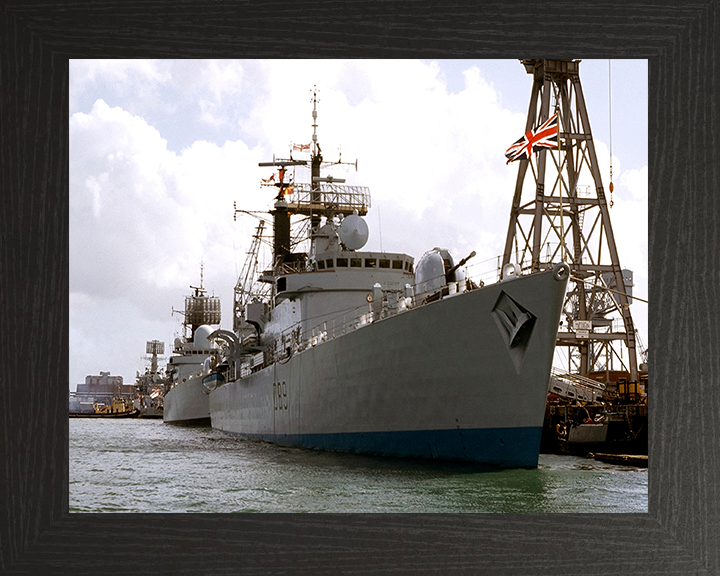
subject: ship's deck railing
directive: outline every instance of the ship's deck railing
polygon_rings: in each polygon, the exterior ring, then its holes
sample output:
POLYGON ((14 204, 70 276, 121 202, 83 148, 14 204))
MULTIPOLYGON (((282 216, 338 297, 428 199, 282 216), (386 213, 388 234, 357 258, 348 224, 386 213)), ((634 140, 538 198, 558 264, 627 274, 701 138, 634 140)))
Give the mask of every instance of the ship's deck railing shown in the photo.
POLYGON ((282 332, 276 341, 263 352, 257 352, 246 355, 240 370, 241 378, 255 371, 271 364, 288 360, 292 355, 363 327, 373 322, 374 315, 369 305, 365 305, 343 311, 322 321, 315 319, 316 323, 307 330, 303 331, 299 322, 282 332))
POLYGON ((551 376, 549 381, 548 392, 572 401, 577 400, 587 402, 595 402, 601 400, 606 387, 605 384, 577 374, 566 372, 557 368, 553 367, 551 371, 551 376))
MULTIPOLYGON (((416 285, 408 285, 402 290, 382 290, 382 296, 378 302, 376 294, 372 302, 355 307, 329 313, 295 323, 280 334, 274 344, 268 346, 265 351, 246 354, 240 369, 241 378, 249 374, 273 363, 286 361, 291 355, 366 326, 378 320, 430 303, 424 300, 427 294, 415 295, 416 285)), ((472 278, 468 273, 466 279, 463 283, 452 283, 452 287, 445 292, 444 296, 452 295, 483 286, 486 282, 481 278, 472 278)), ((494 283, 494 268, 491 273, 487 269, 483 275, 494 283)))
MULTIPOLYGON (((374 313, 370 304, 347 310, 337 315, 312 326, 304 336, 299 335, 295 327, 296 333, 301 337, 295 336, 295 341, 298 345, 298 350, 303 350, 309 347, 313 347, 328 340, 336 338, 370 324, 381 317, 374 313)), ((282 333, 282 343, 293 342, 293 329, 282 333)))
MULTIPOLYGON (((415 298, 406 286, 406 290, 383 290, 381 295, 376 293, 372 301, 360 306, 322 315, 296 323, 281 333, 274 344, 268 347, 264 355, 263 366, 286 360, 293 354, 362 328, 374 322, 426 304, 419 298, 415 298), (303 324, 307 327, 304 331, 303 324)), ((456 285, 448 295, 459 293, 456 285)), ((252 361, 257 363, 257 358, 252 361)))
MULTIPOLYGON (((383 290, 381 302, 376 301, 356 307, 340 311, 336 311, 298 322, 281 333, 274 344, 262 353, 256 353, 246 357, 241 374, 245 375, 276 362, 283 362, 293 354, 361 328, 381 319, 421 306, 448 296, 478 288, 488 284, 493 284, 500 280, 499 272, 496 266, 496 257, 473 265, 464 267, 465 281, 454 283, 435 298, 427 299, 428 294, 416 294, 418 284, 408 286, 399 290, 383 290)), ((426 279, 423 284, 433 281, 426 279)))
POLYGON ((601 391, 604 391, 606 387, 604 383, 577 374, 566 372, 557 368, 553 367, 551 372, 552 376, 558 379, 567 381, 575 385, 579 385, 601 391))

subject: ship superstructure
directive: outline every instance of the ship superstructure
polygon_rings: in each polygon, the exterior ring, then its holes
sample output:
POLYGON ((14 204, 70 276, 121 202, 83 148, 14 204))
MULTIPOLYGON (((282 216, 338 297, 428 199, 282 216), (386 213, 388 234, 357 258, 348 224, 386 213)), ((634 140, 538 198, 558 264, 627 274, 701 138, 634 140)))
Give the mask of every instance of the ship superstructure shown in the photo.
POLYGON ((164 394, 167 383, 167 377, 163 370, 158 369, 158 356, 164 355, 164 342, 153 340, 146 343, 146 352, 150 360, 150 365, 143 373, 137 372, 135 385, 136 395, 133 405, 140 418, 162 418, 164 394))
POLYGON ((262 183, 277 190, 271 214, 273 225, 273 261, 256 278, 266 289, 236 288, 234 331, 217 329, 207 339, 222 348, 216 368, 202 380, 209 394, 212 427, 242 437, 322 449, 479 462, 504 466, 536 467, 548 382, 559 318, 568 277, 568 266, 560 261, 545 272, 522 276, 508 269, 499 283, 486 286, 469 278, 462 267, 474 253, 458 263, 446 249, 432 248, 417 262, 404 252, 364 251, 369 229, 363 218, 370 206, 369 190, 320 173, 324 165, 317 134, 317 99, 314 93, 312 145, 307 146, 310 159, 275 159, 259 166, 277 170, 262 183), (293 250, 292 216, 308 219, 307 251, 293 250), (309 169, 309 183, 297 182, 298 167, 309 169))
POLYGON ((183 333, 175 338, 173 353, 167 363, 167 385, 164 396, 163 418, 165 422, 176 424, 210 424, 209 401, 207 391, 202 385, 202 380, 216 365, 219 348, 207 338, 221 323, 221 313, 220 298, 209 295, 203 286, 201 271, 200 287, 189 286, 194 292, 186 297, 183 322, 183 333))

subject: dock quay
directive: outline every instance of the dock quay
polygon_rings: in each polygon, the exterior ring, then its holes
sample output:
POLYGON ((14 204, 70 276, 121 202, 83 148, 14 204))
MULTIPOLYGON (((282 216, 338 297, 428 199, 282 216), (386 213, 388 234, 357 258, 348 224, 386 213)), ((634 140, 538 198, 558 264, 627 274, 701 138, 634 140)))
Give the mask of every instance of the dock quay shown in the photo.
POLYGON ((611 404, 604 402, 577 402, 570 404, 557 404, 549 401, 546 407, 541 443, 541 453, 566 453, 584 455, 588 453, 647 454, 648 434, 647 436, 648 404, 611 404))
POLYGON ((591 457, 596 460, 612 464, 619 464, 631 466, 648 468, 648 455, 642 455, 613 454, 603 453, 589 453, 587 457, 591 457))
POLYGON ((553 368, 549 386, 541 443, 541 453, 586 455, 590 453, 627 455, 632 454, 647 455, 648 437, 647 377, 645 374, 643 385, 640 389, 643 393, 638 393, 638 387, 632 388, 611 380, 592 379, 575 374, 567 374, 553 368))

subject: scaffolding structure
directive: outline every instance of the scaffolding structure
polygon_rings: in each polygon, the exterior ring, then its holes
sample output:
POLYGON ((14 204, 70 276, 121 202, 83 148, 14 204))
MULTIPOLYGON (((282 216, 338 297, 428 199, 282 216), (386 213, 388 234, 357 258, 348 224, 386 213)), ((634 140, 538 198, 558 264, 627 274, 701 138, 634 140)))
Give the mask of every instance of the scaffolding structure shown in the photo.
POLYGON ((550 269, 561 259, 570 265, 571 280, 564 305, 564 320, 559 329, 557 345, 569 347, 569 370, 586 377, 590 373, 609 369, 615 360, 629 373, 631 382, 638 382, 638 371, 635 330, 630 310, 632 282, 632 273, 621 268, 610 219, 608 203, 602 181, 579 74, 580 60, 525 59, 520 61, 534 77, 525 131, 527 136, 557 113, 558 120, 557 147, 540 149, 519 160, 519 167, 502 264, 516 263, 526 274, 550 269), (622 345, 627 349, 627 364, 622 353, 622 345), (621 322, 613 322, 613 315, 619 315, 621 322))

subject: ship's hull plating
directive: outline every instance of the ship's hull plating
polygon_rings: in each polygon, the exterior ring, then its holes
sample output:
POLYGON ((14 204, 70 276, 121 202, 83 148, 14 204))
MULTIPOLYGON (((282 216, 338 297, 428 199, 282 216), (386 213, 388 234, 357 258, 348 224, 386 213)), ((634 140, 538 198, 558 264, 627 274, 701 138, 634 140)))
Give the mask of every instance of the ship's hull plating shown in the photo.
POLYGON ((210 413, 209 398, 202 384, 202 378, 194 377, 176 385, 165 394, 162 417, 165 423, 188 425, 210 425, 210 413))
POLYGON ((226 384, 209 394, 212 427, 241 437, 320 449, 389 455, 468 461, 511 467, 537 467, 549 375, 566 279, 557 279, 553 271, 527 276, 458 295, 387 318, 295 354, 286 363, 277 363, 240 380, 226 384))

